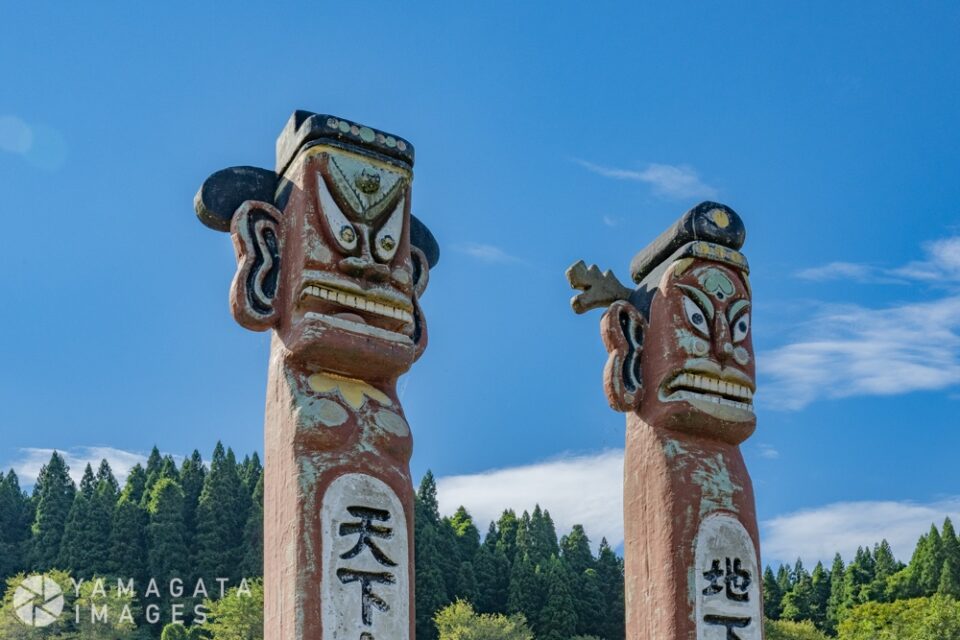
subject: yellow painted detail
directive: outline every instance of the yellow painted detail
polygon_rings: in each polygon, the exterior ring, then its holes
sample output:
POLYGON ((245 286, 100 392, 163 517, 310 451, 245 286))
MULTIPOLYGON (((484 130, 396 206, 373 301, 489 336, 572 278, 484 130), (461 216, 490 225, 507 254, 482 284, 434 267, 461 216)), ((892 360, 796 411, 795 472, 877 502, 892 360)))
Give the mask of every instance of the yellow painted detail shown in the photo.
POLYGON ((674 277, 679 277, 683 275, 693 262, 693 258, 683 258, 674 262, 674 268, 673 273, 674 277))
POLYGON ((370 398, 385 406, 393 405, 391 399, 380 390, 361 380, 354 379, 327 372, 312 374, 308 380, 308 385, 317 393, 327 393, 335 390, 345 402, 354 409, 358 409, 365 403, 366 398, 370 398))
POLYGON ((711 210, 711 217, 714 222, 718 227, 722 228, 726 228, 730 223, 729 216, 723 210, 717 209, 711 210))

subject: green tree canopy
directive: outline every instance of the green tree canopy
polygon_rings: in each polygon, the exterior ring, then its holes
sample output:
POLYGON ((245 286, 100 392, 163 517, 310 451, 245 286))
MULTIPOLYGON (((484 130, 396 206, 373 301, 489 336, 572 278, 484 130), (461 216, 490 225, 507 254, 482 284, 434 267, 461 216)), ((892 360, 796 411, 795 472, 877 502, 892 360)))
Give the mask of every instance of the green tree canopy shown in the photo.
POLYGON ((589 569, 595 569, 595 561, 590 548, 590 541, 582 524, 575 524, 569 534, 562 537, 560 543, 560 555, 567 567, 576 575, 581 575, 589 569))
POLYGON ((179 485, 171 478, 161 478, 153 487, 149 496, 147 508, 148 513, 147 538, 149 544, 148 565, 150 577, 161 583, 167 583, 174 578, 183 578, 187 575, 188 565, 187 547, 184 535, 183 510, 183 492, 179 485))
POLYGON ((26 546, 30 538, 30 507, 26 494, 21 490, 18 478, 14 471, 10 470, 5 476, 0 472, 0 579, 14 574, 25 568, 26 562, 24 555, 27 550, 26 546))
POLYGON ((213 640, 262 640, 264 624, 264 599, 263 584, 261 580, 253 580, 239 586, 229 589, 223 598, 218 600, 207 599, 203 603, 209 611, 208 620, 201 628, 213 640))
POLYGON ((457 601, 437 613, 435 619, 439 640, 533 640, 533 635, 522 615, 505 616, 501 614, 477 614, 469 603, 462 601, 457 601))
POLYGON ((556 556, 551 556, 544 565, 542 575, 542 581, 544 592, 544 600, 535 629, 538 640, 567 640, 577 632, 577 617, 575 611, 576 607, 572 590, 570 574, 556 556))
POLYGON ((246 522, 244 515, 249 509, 240 502, 243 492, 234 453, 218 442, 214 451, 209 472, 206 476, 197 507, 197 524, 193 562, 196 576, 203 579, 207 584, 213 584, 218 579, 229 579, 232 584, 238 582, 243 555, 240 543, 246 522))
POLYGON ((32 528, 32 551, 29 564, 32 570, 45 571, 54 567, 59 559, 61 544, 76 491, 75 486, 69 475, 69 469, 60 453, 54 452, 50 460, 41 470, 34 488, 34 499, 37 504, 35 518, 32 528))
POLYGON ((766 640, 828 640, 827 636, 815 627, 813 623, 809 621, 801 622, 767 620, 765 624, 765 632, 766 640))
POLYGON ((107 507, 112 513, 113 505, 105 506, 103 497, 98 497, 96 481, 91 465, 87 464, 79 487, 69 511, 58 558, 58 567, 69 567, 78 578, 88 579, 97 574, 103 575, 107 569, 109 546, 109 530, 113 513, 107 515, 101 512, 107 507))
POLYGON ((960 640, 960 606, 955 599, 939 596, 928 598, 902 600, 891 603, 867 603, 851 610, 846 618, 839 625, 838 636, 839 640, 960 640))

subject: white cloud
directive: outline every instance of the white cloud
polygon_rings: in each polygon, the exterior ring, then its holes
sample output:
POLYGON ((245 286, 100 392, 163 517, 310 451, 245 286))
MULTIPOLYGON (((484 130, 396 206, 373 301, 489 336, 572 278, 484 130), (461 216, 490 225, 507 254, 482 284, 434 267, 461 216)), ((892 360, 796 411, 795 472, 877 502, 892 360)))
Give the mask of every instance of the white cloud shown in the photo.
POLYGON ((611 216, 605 215, 602 218, 605 225, 609 227, 617 227, 619 224, 619 220, 611 216))
POLYGON ((912 261, 903 266, 892 268, 883 268, 862 263, 832 262, 825 265, 800 270, 796 275, 803 279, 818 281, 836 280, 841 279, 867 283, 895 283, 904 284, 914 281, 949 284, 960 280, 960 237, 954 236, 926 243, 923 248, 926 255, 924 260, 912 261))
POLYGON ((440 512, 449 516, 461 505, 466 506, 483 534, 490 521, 497 520, 505 508, 514 509, 518 515, 523 511, 532 511, 536 504, 549 511, 561 535, 577 524, 583 524, 595 547, 604 536, 614 548, 623 542, 623 502, 622 495, 623 473, 623 450, 610 450, 598 454, 558 459, 524 466, 494 470, 476 474, 444 477, 437 480, 440 512))
POLYGON ((682 199, 704 197, 709 198, 716 197, 717 190, 701 181, 696 171, 691 167, 684 165, 678 166, 654 163, 648 164, 646 168, 641 170, 632 170, 606 167, 582 160, 574 159, 574 161, 593 173, 614 179, 640 182, 650 185, 657 194, 665 197, 682 199))
POLYGON ((506 252, 502 249, 493 245, 478 243, 461 243, 453 246, 455 250, 485 262, 494 263, 511 263, 520 262, 520 259, 506 252))
POLYGON ((870 308, 856 305, 834 306, 814 306, 813 318, 798 325, 798 335, 792 342, 758 355, 761 373, 770 379, 762 385, 759 401, 775 408, 798 409, 821 397, 837 398, 859 395, 894 395, 920 391, 942 390, 960 383, 960 297, 955 288, 960 279, 960 236, 953 236, 924 244, 925 258, 896 268, 883 268, 860 263, 835 262, 797 272, 797 277, 817 281, 843 279, 864 283, 884 283, 941 285, 941 297, 928 302, 909 302, 884 308, 870 308))
MULTIPOLYGON (((70 469, 70 474, 74 481, 79 482, 88 463, 96 470, 103 459, 108 461, 117 480, 123 485, 131 468, 136 464, 146 465, 147 456, 142 454, 109 447, 94 447, 79 447, 63 450, 57 450, 64 458, 70 469)), ((14 468, 22 486, 29 486, 35 483, 42 467, 49 462, 54 449, 34 448, 19 449, 20 457, 6 465, 6 468, 14 468)))
MULTIPOLYGON (((468 475, 441 477, 437 481, 441 514, 450 515, 461 505, 467 508, 481 532, 507 508, 531 511, 537 503, 549 510, 562 536, 575 524, 583 524, 595 547, 604 536, 614 548, 623 543, 623 450, 610 450, 598 454, 563 458, 522 466, 468 475)), ((948 516, 960 521, 960 496, 925 503, 902 501, 859 501, 835 503, 776 516, 761 523, 762 550, 765 563, 793 562, 798 556, 811 566, 819 560, 829 562, 838 551, 847 560, 853 556, 858 546, 871 546, 885 539, 890 543, 896 556, 904 561, 909 560, 919 536, 927 531, 932 523, 940 524, 948 516)), ((762 450, 776 453, 772 446, 760 444, 762 450)))
POLYGON ((837 551, 848 561, 859 546, 872 546, 884 539, 889 542, 896 557, 905 562, 909 561, 919 536, 929 530, 931 523, 939 526, 948 515, 956 521, 960 511, 960 496, 924 504, 911 502, 878 501, 841 502, 779 516, 761 523, 763 561, 770 564, 791 563, 799 556, 809 568, 818 561, 829 563, 837 551))
POLYGON ((769 444, 764 444, 762 443, 757 445, 758 452, 760 457, 767 459, 775 460, 780 458, 780 454, 778 450, 773 446, 769 444))
POLYGON ((911 262, 904 266, 890 271, 892 274, 907 278, 934 283, 960 280, 960 237, 953 236, 928 243, 924 246, 926 256, 925 260, 911 262))
POLYGON ((8 116, 0 116, 0 150, 18 154, 27 154, 33 145, 33 132, 30 126, 18 117, 6 115, 8 116))
POLYGON ((762 353, 758 357, 762 373, 768 380, 763 383, 758 400, 773 408, 798 409, 821 397, 845 397, 859 395, 895 395, 924 390, 939 390, 960 383, 960 296, 951 296, 938 300, 879 309, 856 306, 825 307, 804 325, 802 337, 791 344, 762 353))
POLYGON ((867 282, 874 281, 878 275, 878 270, 874 267, 860 263, 838 262, 832 262, 822 266, 803 269, 796 273, 797 277, 808 280, 821 281, 844 279, 859 282, 867 282))

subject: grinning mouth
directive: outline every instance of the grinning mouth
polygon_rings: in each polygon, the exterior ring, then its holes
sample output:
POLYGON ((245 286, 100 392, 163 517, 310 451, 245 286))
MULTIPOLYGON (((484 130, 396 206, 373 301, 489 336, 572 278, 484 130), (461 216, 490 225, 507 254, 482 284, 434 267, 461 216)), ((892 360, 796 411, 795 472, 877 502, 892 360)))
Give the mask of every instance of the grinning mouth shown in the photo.
POLYGON ((684 371, 672 378, 664 387, 665 395, 664 399, 669 401, 695 399, 752 411, 753 396, 754 392, 750 386, 712 376, 688 371, 684 371))
POLYGON ((300 298, 301 302, 311 298, 336 304, 342 307, 412 324, 414 320, 411 305, 402 306, 382 299, 376 299, 364 293, 357 291, 348 291, 321 284, 308 283, 302 290, 300 298))

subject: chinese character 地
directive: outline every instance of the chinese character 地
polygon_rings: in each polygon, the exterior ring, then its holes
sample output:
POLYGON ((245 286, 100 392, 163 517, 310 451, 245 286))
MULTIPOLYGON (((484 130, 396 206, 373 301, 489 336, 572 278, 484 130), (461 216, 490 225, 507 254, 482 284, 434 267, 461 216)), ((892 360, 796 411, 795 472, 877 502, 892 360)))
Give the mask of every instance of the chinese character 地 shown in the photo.
MULTIPOLYGON (((702 593, 706 596, 715 596, 723 592, 728 600, 735 602, 749 602, 749 588, 752 582, 750 573, 742 568, 742 562, 740 558, 725 558, 724 569, 721 569, 721 563, 720 559, 714 559, 711 564, 711 569, 702 573, 709 583, 702 593)), ((739 628, 746 628, 753 620, 749 617, 743 617, 720 615, 704 615, 704 622, 709 625, 726 627, 726 640, 742 640, 733 630, 739 628)))

